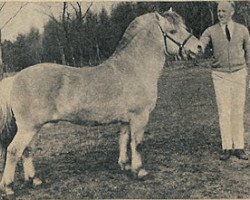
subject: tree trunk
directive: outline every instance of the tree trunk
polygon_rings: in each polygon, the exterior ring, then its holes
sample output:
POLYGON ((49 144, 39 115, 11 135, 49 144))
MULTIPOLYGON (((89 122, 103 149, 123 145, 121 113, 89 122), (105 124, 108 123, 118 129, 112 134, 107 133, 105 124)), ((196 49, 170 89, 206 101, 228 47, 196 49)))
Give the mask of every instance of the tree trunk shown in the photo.
POLYGON ((62 46, 59 38, 57 38, 57 40, 58 44, 61 57, 62 64, 65 65, 66 65, 66 60, 64 51, 63 46, 62 46))
POLYGON ((101 60, 100 55, 100 51, 99 46, 100 45, 96 44, 96 64, 100 64, 101 60))
POLYGON ((211 18, 211 25, 213 25, 215 20, 214 18, 213 9, 213 8, 210 2, 208 2, 208 5, 211 18))
POLYGON ((80 50, 80 62, 79 67, 83 67, 84 65, 83 51, 80 47, 79 52, 80 50))

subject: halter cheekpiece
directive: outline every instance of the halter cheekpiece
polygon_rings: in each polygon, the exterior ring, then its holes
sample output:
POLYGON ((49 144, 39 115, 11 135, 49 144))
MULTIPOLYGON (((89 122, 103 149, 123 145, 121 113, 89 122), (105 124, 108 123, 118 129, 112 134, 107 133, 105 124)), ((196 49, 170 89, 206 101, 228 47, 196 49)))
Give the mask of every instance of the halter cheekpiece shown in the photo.
POLYGON ((190 35, 182 42, 184 43, 181 43, 177 41, 168 34, 167 33, 163 31, 162 27, 159 24, 159 27, 163 35, 164 40, 165 50, 166 55, 171 55, 168 50, 167 45, 167 39, 171 40, 174 43, 179 47, 179 53, 178 53, 181 58, 184 58, 183 51, 184 46, 185 46, 188 41, 193 35, 190 32, 190 35))

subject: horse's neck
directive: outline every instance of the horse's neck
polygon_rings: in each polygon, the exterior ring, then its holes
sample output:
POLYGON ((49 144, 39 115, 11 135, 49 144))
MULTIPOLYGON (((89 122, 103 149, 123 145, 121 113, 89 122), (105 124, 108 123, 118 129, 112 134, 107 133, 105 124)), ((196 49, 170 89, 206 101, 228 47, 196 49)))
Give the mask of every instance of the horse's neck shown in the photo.
POLYGON ((142 31, 136 36, 134 38, 123 50, 116 55, 113 56, 118 64, 118 68, 131 68, 138 76, 142 78, 142 80, 150 84, 151 81, 153 85, 157 81, 159 77, 165 62, 164 47, 164 43, 162 34, 157 26, 153 26, 154 30, 150 32, 146 30, 142 31))

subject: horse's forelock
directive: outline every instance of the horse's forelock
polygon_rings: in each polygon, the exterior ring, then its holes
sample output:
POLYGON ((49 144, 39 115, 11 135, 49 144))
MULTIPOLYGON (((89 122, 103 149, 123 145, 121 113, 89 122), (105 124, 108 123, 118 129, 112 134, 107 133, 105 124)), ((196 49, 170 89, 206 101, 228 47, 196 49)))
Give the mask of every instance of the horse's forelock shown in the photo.
POLYGON ((180 15, 173 11, 167 11, 165 12, 164 12, 162 16, 166 18, 167 18, 168 21, 173 25, 178 28, 184 27, 185 29, 186 27, 183 19, 180 15))

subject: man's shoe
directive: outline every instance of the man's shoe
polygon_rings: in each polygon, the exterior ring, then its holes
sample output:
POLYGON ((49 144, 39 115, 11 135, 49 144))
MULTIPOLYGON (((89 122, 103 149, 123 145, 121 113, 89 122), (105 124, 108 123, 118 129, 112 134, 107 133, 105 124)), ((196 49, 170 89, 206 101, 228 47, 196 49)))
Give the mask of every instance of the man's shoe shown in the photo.
POLYGON ((248 160, 248 157, 243 149, 235 149, 234 154, 238 159, 247 160, 248 160))
POLYGON ((220 157, 220 160, 225 161, 229 159, 231 155, 231 150, 223 150, 223 151, 220 157))

